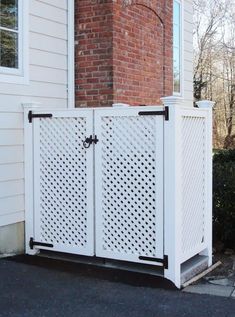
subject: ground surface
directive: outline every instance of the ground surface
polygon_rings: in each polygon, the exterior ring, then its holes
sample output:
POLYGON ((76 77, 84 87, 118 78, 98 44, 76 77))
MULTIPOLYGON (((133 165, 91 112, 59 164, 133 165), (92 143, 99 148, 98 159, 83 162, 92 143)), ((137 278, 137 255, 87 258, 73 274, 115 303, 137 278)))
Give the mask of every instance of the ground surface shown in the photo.
POLYGON ((171 288, 159 278, 151 278, 139 274, 121 273, 115 270, 99 269, 83 265, 60 262, 59 261, 25 257, 20 257, 10 260, 0 259, 0 316, 15 317, 43 317, 52 316, 101 317, 173 317, 177 316, 197 317, 212 316, 235 317, 235 299, 185 293, 171 288))
MULTIPOLYGON (((207 294, 220 296, 227 297, 233 297, 235 301, 235 257, 234 253, 230 255, 227 255, 223 253, 217 253, 214 257, 214 264, 219 260, 222 264, 205 276, 192 285, 185 288, 184 291, 189 292, 203 294, 207 294)), ((235 312, 234 315, 235 317, 235 312)))

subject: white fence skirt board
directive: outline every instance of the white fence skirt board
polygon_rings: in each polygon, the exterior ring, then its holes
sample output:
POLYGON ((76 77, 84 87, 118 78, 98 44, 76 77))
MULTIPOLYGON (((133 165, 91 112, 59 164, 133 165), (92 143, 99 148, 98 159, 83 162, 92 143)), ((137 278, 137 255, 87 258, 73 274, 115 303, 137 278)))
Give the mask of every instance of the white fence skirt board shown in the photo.
MULTIPOLYGON (((137 115, 141 109, 139 107, 135 109, 95 110, 95 134, 99 137, 99 142, 95 147, 96 219, 96 256, 138 262, 143 262, 138 256, 163 259, 163 116, 143 116, 137 115)), ((152 107, 151 110, 159 110, 159 108, 152 107)))
POLYGON ((78 254, 93 255, 94 253, 93 225, 94 221, 93 208, 93 176, 91 168, 93 161, 93 152, 91 148, 87 149, 83 148, 83 142, 87 136, 93 133, 92 111, 81 111, 74 116, 65 112, 53 112, 53 118, 42 118, 33 120, 34 145, 34 181, 35 221, 34 225, 35 229, 35 240, 44 243, 53 244, 53 250, 78 254))

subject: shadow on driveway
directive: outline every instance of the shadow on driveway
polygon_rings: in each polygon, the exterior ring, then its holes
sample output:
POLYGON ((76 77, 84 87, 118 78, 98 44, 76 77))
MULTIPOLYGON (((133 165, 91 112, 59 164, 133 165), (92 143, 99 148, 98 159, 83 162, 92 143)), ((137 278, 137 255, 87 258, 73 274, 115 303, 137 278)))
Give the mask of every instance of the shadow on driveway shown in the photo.
POLYGON ((170 283, 163 279, 143 274, 104 268, 37 257, 22 256, 0 260, 0 316, 15 317, 52 317, 56 316, 71 317, 149 317, 180 317, 184 316, 191 317, 235 317, 235 300, 213 296, 189 294, 174 289, 170 283))

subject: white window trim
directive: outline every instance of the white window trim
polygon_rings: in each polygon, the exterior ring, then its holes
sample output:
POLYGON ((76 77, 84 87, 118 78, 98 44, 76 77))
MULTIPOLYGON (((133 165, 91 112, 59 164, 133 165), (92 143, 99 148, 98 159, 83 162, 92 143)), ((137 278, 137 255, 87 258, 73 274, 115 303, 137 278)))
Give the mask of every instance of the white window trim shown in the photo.
POLYGON ((18 40, 19 68, 15 69, 6 67, 0 67, 0 82, 20 84, 29 84, 29 79, 28 72, 29 74, 28 59, 28 16, 28 0, 18 0, 18 40))
POLYGON ((72 1, 68 1, 68 26, 67 24, 68 32, 68 52, 67 50, 68 58, 68 79, 67 77, 68 83, 68 95, 67 93, 68 98, 67 107, 71 109, 75 108, 75 54, 74 52, 75 46, 74 42, 75 38, 74 36, 75 30, 74 16, 75 12, 74 4, 74 0, 70 0, 72 1))
MULTIPOLYGON (((182 0, 174 0, 173 3, 176 2, 178 2, 180 6, 180 92, 175 92, 174 89, 174 81, 173 84, 173 95, 183 97, 184 93, 184 5, 182 0)), ((174 64, 174 61, 173 62, 174 64)))

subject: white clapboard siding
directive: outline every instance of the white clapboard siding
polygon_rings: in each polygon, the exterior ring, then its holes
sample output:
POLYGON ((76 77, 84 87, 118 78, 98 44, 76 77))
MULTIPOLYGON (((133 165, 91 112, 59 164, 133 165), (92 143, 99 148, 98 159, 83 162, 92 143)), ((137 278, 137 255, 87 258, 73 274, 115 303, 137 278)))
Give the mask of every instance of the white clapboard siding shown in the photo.
MULTIPOLYGON (((21 129, 0 129, 0 146, 2 146, 7 145, 5 146, 14 145, 23 145, 24 140, 23 139, 23 130, 21 129)), ((1 117, 1 112, 0 115, 1 117)), ((1 174, 0 177, 1 179, 1 174)))
POLYGON ((22 179, 18 179, 18 180, 0 181, 0 198, 13 197, 11 196, 23 195, 24 193, 24 180, 22 179))
MULTIPOLYGON (((41 0, 39 1, 50 5, 56 8, 60 8, 66 10, 67 10, 67 5, 66 1, 62 0, 64 1, 60 0, 41 0)), ((67 0, 69 1, 71 0, 67 0)))
POLYGON ((193 5, 192 0, 185 0, 184 2, 183 0, 184 16, 184 24, 183 37, 184 41, 183 45, 184 49, 183 58, 183 67, 184 71, 183 78, 183 85, 184 89, 183 96, 185 101, 185 105, 193 105, 193 5))
POLYGON ((16 195, 18 196, 6 197, 1 199, 0 212, 0 216, 3 215, 10 213, 18 212, 20 211, 24 211, 24 195, 16 195))
POLYGON ((59 53, 57 54, 45 51, 41 51, 36 49, 31 49, 30 60, 30 65, 35 65, 42 66, 50 68, 55 68, 65 70, 67 70, 67 59, 66 55, 60 54, 59 53))
POLYGON ((67 43, 66 39, 60 39, 41 34, 40 35, 41 40, 40 41, 38 40, 39 36, 39 34, 37 33, 31 32, 29 36, 29 44, 31 49, 39 50, 41 51, 54 53, 56 54, 67 55, 67 43))
POLYGON ((40 34, 44 34, 52 37, 56 37, 61 39, 65 39, 67 35, 67 26, 64 24, 59 23, 52 21, 44 19, 43 18, 31 15, 30 17, 30 21, 31 29, 32 31, 40 34))
POLYGON ((16 113, 0 112, 0 129, 22 129, 23 127, 23 115, 20 113, 16 113))
POLYGON ((23 146, 1 146, 0 153, 0 164, 7 164, 16 163, 20 163, 24 161, 23 150, 23 146))
MULTIPOLYGON (((27 103, 32 103, 32 98, 30 95, 26 96, 26 95, 19 96, 15 95, 3 94, 1 93, 0 97, 2 104, 0 108, 0 115, 2 113, 1 112, 16 113, 21 113, 22 115, 22 104, 27 103)), ((65 108, 65 98, 45 97, 34 96, 33 99, 33 103, 40 106, 41 107, 54 107, 65 108)), ((1 131, 1 126, 0 129, 1 131)))
POLYGON ((24 221, 24 211, 18 211, 20 212, 9 213, 2 215, 0 215, 0 222, 1 226, 5 226, 15 223, 24 221))
MULTIPOLYGON (((62 88, 65 85, 58 85, 58 84, 33 81, 31 79, 31 85, 29 86, 25 86, 24 94, 30 96, 32 92, 34 97, 35 96, 41 97, 45 95, 50 95, 50 97, 61 98, 66 98, 67 94, 66 90, 62 88)), ((11 90, 11 86, 10 85, 6 83, 2 83, 1 85, 0 83, 0 99, 2 93, 12 94, 13 95, 18 96, 21 90, 21 89, 20 85, 16 86, 14 90, 11 90)))
POLYGON ((0 182, 12 180, 23 179, 24 177, 24 168, 23 163, 15 163, 11 164, 0 164, 0 182))
POLYGON ((46 68, 46 69, 37 65, 31 65, 30 68, 30 78, 34 81, 50 83, 53 83, 66 85, 67 81, 67 72, 66 70, 62 71, 61 69, 57 69, 49 68, 51 69, 46 68), (47 73, 47 77, 45 77, 45 73, 47 73))
POLYGON ((63 9, 58 7, 53 6, 45 2, 39 1, 31 0, 30 8, 31 14, 32 15, 44 18, 44 19, 51 20, 52 15, 53 17, 53 21, 63 24, 66 24, 67 22, 67 14, 66 10, 63 9))
POLYGON ((22 103, 31 103, 43 107, 50 107, 67 108, 68 61, 67 14, 67 10, 68 0, 29 0, 29 21, 28 26, 29 48, 29 81, 26 85, 22 84, 12 84, 0 82, 0 226, 22 221, 24 220, 24 173, 23 118, 22 103))

